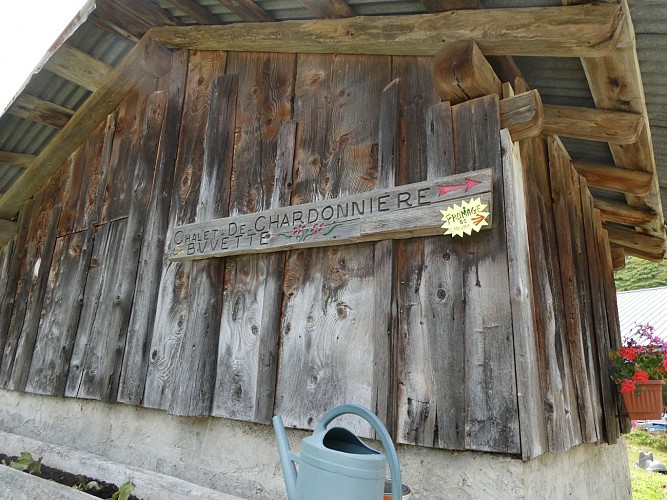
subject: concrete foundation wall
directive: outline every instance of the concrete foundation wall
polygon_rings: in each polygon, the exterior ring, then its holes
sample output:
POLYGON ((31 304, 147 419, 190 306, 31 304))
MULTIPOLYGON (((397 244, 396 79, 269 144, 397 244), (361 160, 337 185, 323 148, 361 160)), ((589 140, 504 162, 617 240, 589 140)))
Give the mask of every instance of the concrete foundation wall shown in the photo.
MULTIPOLYGON (((187 418, 170 416, 160 411, 74 399, 37 396, 0 390, 0 430, 6 432, 98 455, 112 461, 154 471, 247 499, 285 499, 285 491, 272 427, 216 418, 187 418)), ((629 472, 625 444, 621 443, 613 446, 579 446, 561 454, 548 454, 529 462, 507 456, 468 452, 448 452, 412 446, 399 446, 398 450, 404 482, 413 488, 413 499, 483 499, 584 498, 631 499, 629 472)), ((309 433, 299 431, 287 431, 293 451, 298 451, 299 441, 309 433)), ((0 453, 16 454, 24 450, 2 449, 11 445, 0 438, 0 453)))

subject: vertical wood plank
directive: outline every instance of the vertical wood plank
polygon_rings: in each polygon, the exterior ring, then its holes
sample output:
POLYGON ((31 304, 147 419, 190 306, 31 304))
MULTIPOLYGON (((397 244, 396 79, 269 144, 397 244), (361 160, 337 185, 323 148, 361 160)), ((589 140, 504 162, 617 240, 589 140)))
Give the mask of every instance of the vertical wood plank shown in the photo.
POLYGON ((44 297, 46 291, 57 234, 58 222, 62 207, 58 205, 53 208, 48 226, 49 232, 44 242, 39 245, 37 258, 33 270, 22 329, 17 345, 13 369, 7 387, 11 390, 24 391, 31 363, 41 315, 44 297))
POLYGON ((58 238, 54 251, 43 308, 43 317, 39 327, 35 348, 26 387, 26 391, 31 393, 60 396, 64 395, 66 381, 84 297, 84 290, 90 263, 94 232, 92 228, 82 232, 75 233, 58 238))
POLYGON ((540 378, 540 368, 537 351, 536 324, 534 315, 533 286, 531 274, 529 242, 527 222, 529 215, 525 193, 524 176, 518 144, 512 144, 508 130, 501 130, 501 144, 503 152, 503 173, 506 232, 509 272, 509 291, 512 319, 517 379, 517 393, 519 408, 519 425, 521 440, 521 455, 524 460, 535 458, 548 450, 545 416, 540 378))
MULTIPOLYGON (((190 51, 182 115, 183 128, 180 133, 168 223, 167 240, 174 226, 194 221, 201 182, 204 152, 201 146, 207 124, 212 80, 225 72, 226 53, 190 51)), ((170 262, 164 267, 160 280, 155 319, 150 346, 143 405, 150 408, 168 409, 176 378, 176 369, 189 312, 190 291, 189 283, 186 279, 186 264, 170 262)))
POLYGON ((84 163, 81 158, 81 153, 85 146, 81 146, 68 158, 59 171, 58 202, 63 208, 60 217, 58 229, 58 236, 69 234, 73 231, 74 222, 76 215, 76 206, 82 182, 82 178, 84 174, 84 163))
MULTIPOLYGON (((621 347, 621 334, 617 306, 617 300, 613 270, 613 265, 610 246, 607 231, 603 228, 601 217, 596 210, 595 222, 598 238, 602 264, 602 280, 605 296, 605 303, 609 332, 609 343, 611 349, 617 349, 621 347)), ((631 423, 626 414, 620 397, 618 391, 612 391, 612 396, 615 402, 616 412, 621 433, 628 433, 631 429, 631 423)))
POLYGON ((3 353, 0 359, 0 372, 4 369, 4 350, 11 326, 11 319, 13 315, 13 309, 16 302, 16 294, 21 278, 21 271, 23 267, 23 260, 26 249, 25 247, 31 214, 33 210, 33 200, 29 200, 24 206, 19 216, 18 223, 17 234, 14 240, 11 260, 7 272, 6 287, 2 301, 0 304, 0 353, 3 353))
POLYGON ((85 153, 85 181, 81 187, 76 206, 76 217, 71 231, 83 231, 98 223, 101 217, 102 208, 109 206, 108 180, 113 176, 112 169, 112 152, 116 130, 116 113, 111 113, 106 120, 86 142, 85 153))
MULTIPOLYGON (((277 369, 278 337, 282 299, 281 293, 285 258, 284 252, 262 255, 237 257, 226 260, 224 295, 218 349, 217 372, 212 415, 269 423, 272 417, 277 369)), ((285 54, 231 53, 228 60, 227 73, 239 74, 239 89, 233 178, 229 214, 238 215, 280 207, 272 202, 275 198, 289 205, 296 122, 285 122, 291 118, 295 56, 285 54)))
MULTIPOLYGON (((464 449, 465 410, 465 395, 462 384, 451 384, 452 380, 464 380, 463 308, 461 258, 463 246, 461 242, 450 237, 440 236, 423 240, 423 261, 416 284, 401 290, 405 301, 401 309, 401 351, 402 377, 405 395, 400 402, 403 408, 399 409, 399 431, 407 441, 417 444, 452 449, 464 449)), ((452 119, 450 103, 440 103, 429 108, 426 121, 427 155, 427 178, 434 178, 455 174, 452 119)), ((407 263, 411 260, 410 254, 402 256, 407 263)))
POLYGON ((602 265, 598 248, 597 229, 595 225, 595 210, 593 204, 593 198, 588 190, 584 179, 580 177, 580 185, 582 205, 582 210, 586 248, 593 313, 593 329, 591 339, 596 345, 596 359, 594 359, 600 389, 602 408, 601 415, 603 424, 601 440, 610 444, 616 443, 618 436, 618 426, 615 413, 615 403, 612 394, 608 355, 610 348, 608 323, 604 293, 602 282, 602 265))
POLYGON ((568 161, 567 177, 568 193, 571 197, 568 205, 573 238, 573 253, 575 258, 577 286, 581 315, 584 353, 591 397, 592 411, 594 418, 596 437, 596 442, 601 442, 604 425, 604 420, 601 401, 599 371, 597 363, 597 343, 595 339, 594 319, 593 314, 591 288, 586 251, 586 240, 582 210, 581 191, 579 181, 580 177, 568 161))
MULTIPOLYGON (((384 362, 376 364, 372 389, 372 402, 370 409, 391 429, 395 426, 396 416, 396 399, 393 394, 396 378, 394 367, 398 315, 394 283, 396 276, 396 244, 391 240, 376 242, 374 259, 375 297, 374 321, 373 331, 376 337, 374 343, 378 353, 384 353, 384 362)), ((381 97, 379 115, 377 166, 377 188, 395 187, 399 157, 399 89, 400 81, 396 78, 384 88, 381 97)))
POLYGON ((29 242, 25 247, 23 253, 20 257, 21 268, 17 283, 13 306, 10 319, 0 367, 0 387, 7 388, 10 381, 14 365, 15 357, 23 327, 31 286, 33 282, 33 275, 38 256, 39 246, 38 242, 29 242))
POLYGON ((550 177, 553 200, 553 211, 556 228, 564 303, 564 307, 568 345, 572 367, 572 375, 575 382, 576 398, 578 408, 583 442, 594 442, 597 438, 588 375, 586 365, 586 354, 584 350, 581 313, 577 285, 575 258, 573 254, 572 232, 568 204, 568 185, 566 177, 568 175, 569 159, 557 138, 549 138, 550 177))
MULTIPOLYGON (((183 345, 175 366, 175 381, 170 402, 169 412, 176 415, 208 415, 211 410, 215 382, 222 296, 220 292, 224 284, 225 259, 210 259, 188 263, 184 268, 184 280, 188 280, 191 293, 183 336, 183 345)), ((229 202, 233 161, 235 120, 238 89, 238 75, 227 75, 213 80, 207 126, 204 137, 204 154, 198 203, 196 209, 195 221, 203 221, 227 216, 229 212, 229 202)))
POLYGON ((107 367, 103 366, 108 357, 113 357, 116 347, 112 343, 111 336, 118 332, 109 332, 104 324, 99 321, 107 310, 119 305, 114 285, 114 277, 120 273, 121 260, 130 256, 122 256, 121 251, 127 223, 127 218, 99 225, 95 230, 94 241, 84 291, 84 297, 74 345, 71 356, 64 393, 66 397, 101 399, 103 393, 109 392, 111 388, 107 380, 102 380, 102 373, 107 367))
MULTIPOLYGON (((467 402, 466 409, 467 413, 465 442, 468 449, 514 453, 520 453, 520 445, 511 311, 508 293, 508 260, 505 230, 503 196, 494 196, 491 212, 494 216, 494 229, 470 238, 465 242, 465 256, 463 260, 464 286, 465 366, 467 402)), ((504 193, 501 163, 500 132, 498 99, 495 95, 469 101, 453 107, 454 139, 457 173, 490 167, 494 169, 493 179, 494 191, 504 193)))
POLYGON ((80 328, 74 351, 81 363, 71 368, 67 383, 68 395, 75 393, 77 397, 112 401, 116 400, 129 319, 133 300, 140 249, 143 237, 145 218, 158 156, 159 141, 162 130, 167 98, 166 92, 159 91, 152 94, 148 99, 142 124, 142 133, 133 159, 131 201, 128 218, 114 221, 106 239, 96 242, 94 253, 103 247, 104 275, 101 281, 99 307, 93 307, 85 331, 80 328))
MULTIPOLYGON (((8 289, 11 263, 12 254, 15 242, 15 238, 12 238, 0 251, 0 306, 4 301, 6 296, 11 293, 8 289)), ((2 350, 2 346, 0 346, 0 353, 2 350)))
MULTIPOLYGON (((387 363, 386 354, 376 351, 374 327, 374 246, 369 243, 347 248, 334 247, 293 252, 288 255, 285 279, 285 295, 281 333, 281 348, 276 397, 276 413, 282 415, 287 426, 311 428, 326 410, 341 403, 355 403, 368 407, 373 404, 372 387, 376 363, 387 363)), ((328 55, 303 55, 298 58, 294 111, 294 117, 299 123, 292 204, 322 200, 373 189, 376 183, 378 115, 380 93, 390 79, 390 58, 328 55)), ((370 428, 356 418, 345 422, 353 431, 366 436, 370 435, 370 428)))
MULTIPOLYGON (((111 175, 107 176, 104 191, 108 194, 103 206, 103 212, 100 217, 99 223, 104 223, 128 216, 132 199, 133 166, 135 162, 138 143, 141 137, 148 96, 156 90, 156 79, 148 74, 129 92, 116 110, 116 122, 110 161, 113 170, 111 175)), ((82 226, 77 226, 78 230, 82 226)))
POLYGON ((537 350, 539 359, 548 445, 548 449, 553 452, 563 451, 582 441, 569 353, 567 346, 559 260, 553 214, 551 207, 552 201, 549 177, 546 141, 540 137, 521 143, 521 154, 526 176, 529 211, 532 215, 528 220, 530 259, 535 310, 537 350))
POLYGON ((149 349, 154 326, 160 279, 167 264, 164 254, 165 236, 168 230, 169 210, 174 181, 175 158, 177 154, 178 136, 180 129, 187 69, 188 51, 182 50, 173 53, 172 71, 160 80, 158 86, 159 90, 166 91, 168 100, 160 142, 159 156, 150 198, 140 256, 135 290, 119 384, 118 402, 137 405, 142 403, 149 360, 149 349))
MULTIPOLYGON (((441 401, 433 401, 433 412, 430 390, 433 366, 424 363, 432 343, 439 346, 438 334, 439 328, 434 328, 431 317, 424 310, 430 303, 424 294, 432 292, 426 290, 428 278, 424 238, 396 242, 397 272, 396 276, 397 328, 396 345, 394 349, 396 405, 395 433, 397 441, 433 446, 440 439, 446 439, 460 430, 456 425, 440 434, 437 419, 454 417, 458 415, 436 407, 441 401)), ((442 120, 442 113, 452 115, 446 108, 439 109, 440 113, 434 113, 438 120, 425 121, 429 108, 441 101, 433 89, 432 76, 432 58, 393 57, 393 77, 399 78, 399 152, 398 185, 426 180, 429 168, 442 168, 445 172, 449 164, 453 173, 453 158, 438 165, 448 151, 447 140, 451 152, 451 117, 448 124, 442 120), (439 126, 438 131, 429 126, 439 126)), ((441 253, 436 261, 427 264, 435 269, 432 276, 445 281, 449 278, 439 265, 443 258, 441 253)))

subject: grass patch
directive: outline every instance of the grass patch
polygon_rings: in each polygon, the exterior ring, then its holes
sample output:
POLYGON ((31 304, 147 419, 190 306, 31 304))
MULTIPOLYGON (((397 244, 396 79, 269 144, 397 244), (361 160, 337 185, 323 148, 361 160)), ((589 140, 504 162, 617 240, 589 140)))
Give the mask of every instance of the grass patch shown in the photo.
POLYGON ((633 466, 633 463, 638 459, 640 451, 647 452, 653 452, 653 458, 667 465, 667 436, 664 434, 650 434, 646 432, 634 429, 626 437, 630 473, 632 484, 632 496, 633 500, 667 500, 667 475, 654 472, 649 472, 633 466))

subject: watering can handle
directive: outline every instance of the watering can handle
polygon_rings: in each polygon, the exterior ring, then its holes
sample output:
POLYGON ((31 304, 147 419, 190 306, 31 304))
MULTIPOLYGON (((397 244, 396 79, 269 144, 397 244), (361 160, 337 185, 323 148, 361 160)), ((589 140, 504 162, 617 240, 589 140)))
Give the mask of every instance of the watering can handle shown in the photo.
POLYGON ((395 448, 391 438, 387 430, 379 418, 374 414, 365 408, 357 405, 347 404, 332 409, 325 413, 315 428, 315 432, 323 432, 330 423, 337 417, 347 414, 353 414, 361 417, 371 424, 377 435, 381 441, 388 458, 392 483, 392 500, 400 500, 402 497, 402 485, 400 469, 395 448))

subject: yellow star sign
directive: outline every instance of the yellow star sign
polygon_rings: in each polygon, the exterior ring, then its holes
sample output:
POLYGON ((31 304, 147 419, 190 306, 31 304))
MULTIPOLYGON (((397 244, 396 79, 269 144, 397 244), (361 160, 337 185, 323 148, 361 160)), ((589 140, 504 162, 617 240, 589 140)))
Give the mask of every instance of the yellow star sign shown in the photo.
POLYGON ((474 199, 467 201, 463 201, 460 205, 454 204, 445 210, 440 210, 443 216, 441 220, 445 222, 441 227, 448 230, 443 234, 463 237, 464 234, 471 235, 473 231, 479 232, 482 227, 488 225, 486 218, 490 212, 485 212, 486 204, 482 202, 480 198, 474 199))

